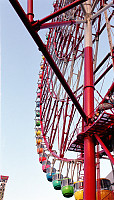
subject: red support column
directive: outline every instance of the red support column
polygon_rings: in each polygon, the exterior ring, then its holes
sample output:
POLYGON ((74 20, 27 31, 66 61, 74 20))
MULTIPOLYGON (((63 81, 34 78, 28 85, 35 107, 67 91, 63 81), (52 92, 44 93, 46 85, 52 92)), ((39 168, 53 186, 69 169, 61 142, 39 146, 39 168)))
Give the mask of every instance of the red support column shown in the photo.
POLYGON ((97 193, 96 195, 97 199, 97 200, 101 200, 101 196, 100 189, 101 189, 100 184, 100 157, 99 148, 99 144, 97 144, 97 166, 96 164, 97 168, 97 191, 96 189, 97 193))
MULTIPOLYGON (((94 94, 93 75, 93 64, 92 45, 92 28, 91 21, 89 13, 91 13, 91 0, 88 0, 87 3, 88 4, 84 3, 87 14, 86 19, 87 19, 87 23, 85 23, 85 29, 84 27, 85 32, 84 39, 85 37, 84 58, 85 59, 84 66, 84 111, 88 117, 89 118, 91 118, 94 110, 94 94)), ((84 138, 84 200, 96 200, 96 179, 95 160, 95 149, 93 140, 92 136, 89 135, 84 138)), ((90 126, 85 124, 84 131, 90 126)))
POLYGON ((33 12, 33 0, 28 0, 27 3, 27 13, 29 21, 32 22, 33 20, 34 15, 33 12))

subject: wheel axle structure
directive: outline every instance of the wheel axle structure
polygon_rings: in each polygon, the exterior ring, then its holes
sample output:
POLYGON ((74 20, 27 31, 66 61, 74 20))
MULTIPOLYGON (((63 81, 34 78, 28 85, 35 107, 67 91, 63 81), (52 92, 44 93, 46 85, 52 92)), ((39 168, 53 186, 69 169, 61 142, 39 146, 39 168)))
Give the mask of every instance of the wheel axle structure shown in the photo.
MULTIPOLYGON (((30 34, 39 49, 42 53, 42 59, 40 64, 35 111, 35 127, 37 152, 39 155, 39 161, 42 165, 43 172, 46 173, 47 180, 53 183, 54 189, 62 191, 63 196, 69 198, 76 192, 76 183, 73 181, 81 181, 80 185, 84 185, 83 200, 101 200, 100 192, 95 193, 100 190, 100 159, 110 160, 113 169, 114 161, 113 153, 114 149, 114 70, 114 47, 113 43, 114 35, 113 27, 114 3, 110 0, 75 0, 55 0, 53 4, 53 13, 39 20, 34 20, 33 5, 33 0, 27 0, 27 15, 17 0, 9 0, 30 34), (43 43, 39 35, 41 29, 46 29, 46 39, 43 43), (98 180, 96 189, 96 179, 98 180)), ((111 196, 108 192, 103 198, 113 199, 113 194, 111 190, 111 196)))

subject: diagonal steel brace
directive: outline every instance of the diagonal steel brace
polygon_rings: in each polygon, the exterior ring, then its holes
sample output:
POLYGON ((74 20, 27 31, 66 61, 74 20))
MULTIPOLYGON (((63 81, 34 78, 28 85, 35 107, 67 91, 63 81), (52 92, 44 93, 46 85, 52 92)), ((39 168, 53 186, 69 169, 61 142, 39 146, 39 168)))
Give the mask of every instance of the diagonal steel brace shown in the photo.
MULTIPOLYGON (((39 48, 39 49, 43 54, 47 60, 53 70, 61 83, 64 88, 74 104, 82 117, 85 122, 88 123, 88 119, 83 109, 79 103, 76 97, 72 91, 64 77, 61 72, 57 66, 55 62, 48 51, 45 44, 44 44, 39 36, 32 26, 32 25, 29 20, 26 14, 17 0, 9 0, 15 10, 24 24, 28 31, 32 37, 34 41, 39 48)), ((82 3, 82 2, 83 1, 79 2, 82 3)))

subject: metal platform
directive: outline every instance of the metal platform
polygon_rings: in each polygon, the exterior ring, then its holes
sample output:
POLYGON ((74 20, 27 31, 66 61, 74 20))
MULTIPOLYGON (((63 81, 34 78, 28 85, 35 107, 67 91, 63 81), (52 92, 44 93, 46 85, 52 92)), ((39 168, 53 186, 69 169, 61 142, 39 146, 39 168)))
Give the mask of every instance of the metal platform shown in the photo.
POLYGON ((101 116, 99 117, 97 121, 96 121, 84 132, 79 133, 77 136, 76 140, 70 145, 69 150, 70 151, 74 151, 78 152, 83 151, 84 147, 84 137, 86 137, 88 135, 93 135, 94 137, 94 133, 95 134, 99 135, 100 138, 105 141, 110 134, 110 139, 113 138, 114 140, 114 114, 110 114, 110 113, 103 112, 101 116))

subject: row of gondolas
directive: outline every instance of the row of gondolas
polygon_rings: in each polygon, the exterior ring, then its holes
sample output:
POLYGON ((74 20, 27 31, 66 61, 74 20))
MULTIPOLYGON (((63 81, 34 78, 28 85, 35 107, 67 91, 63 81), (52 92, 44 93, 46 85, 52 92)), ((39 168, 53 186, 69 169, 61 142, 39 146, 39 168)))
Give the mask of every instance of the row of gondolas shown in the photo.
POLYGON ((52 182, 53 186, 55 190, 61 190, 63 195, 63 196, 68 198, 73 196, 74 194, 76 185, 72 183, 71 179, 67 177, 63 178, 63 175, 53 167, 52 166, 51 162, 48 160, 48 156, 45 151, 44 144, 42 142, 43 139, 41 135, 41 131, 42 130, 38 129, 36 131, 36 140, 37 152, 39 155, 39 161, 42 165, 42 170, 45 174, 46 172, 46 177, 49 182, 52 182))
MULTIPOLYGON (((43 73, 44 65, 41 65, 41 71, 39 75, 38 88, 37 92, 36 105, 35 113, 36 115, 35 120, 35 124, 36 136, 35 134, 36 140, 37 152, 39 155, 39 161, 42 165, 42 170, 45 174, 46 172, 46 177, 49 182, 52 182, 53 186, 55 190, 61 190, 63 195, 63 196, 68 198, 73 196, 75 191, 75 184, 71 183, 71 179, 67 177, 63 178, 63 176, 59 171, 58 173, 54 167, 51 167, 51 163, 48 159, 48 155, 46 154, 43 142, 43 138, 41 134, 40 114, 40 102, 41 86, 41 82, 43 75, 43 73)), ((44 60, 44 57, 41 58, 44 60)))

